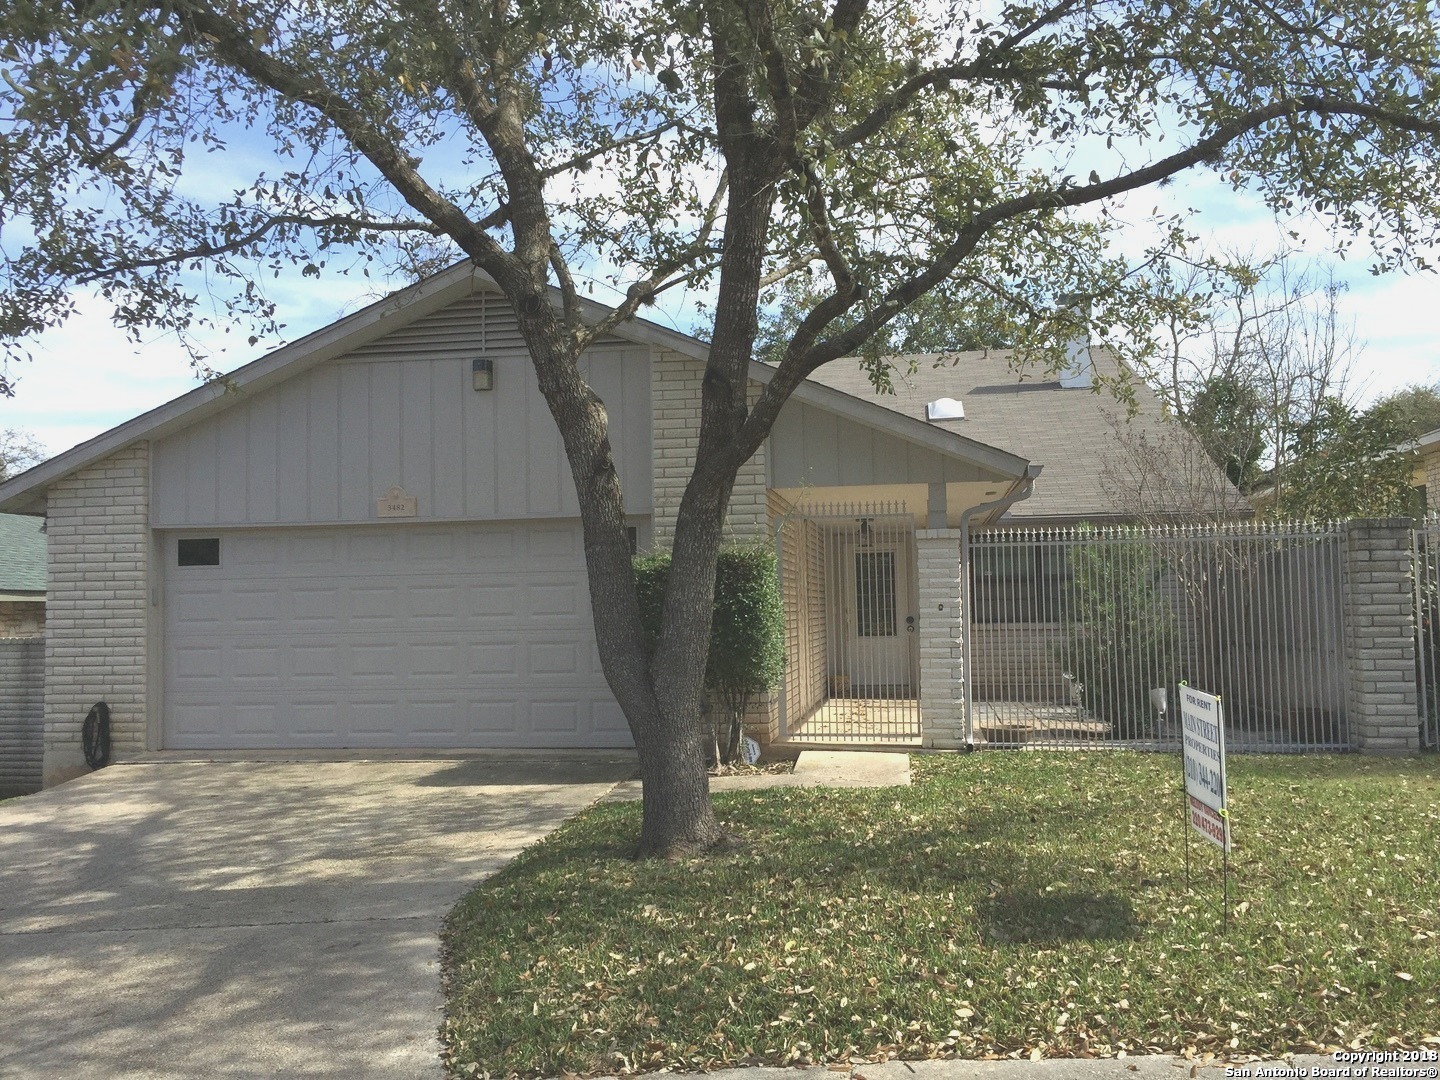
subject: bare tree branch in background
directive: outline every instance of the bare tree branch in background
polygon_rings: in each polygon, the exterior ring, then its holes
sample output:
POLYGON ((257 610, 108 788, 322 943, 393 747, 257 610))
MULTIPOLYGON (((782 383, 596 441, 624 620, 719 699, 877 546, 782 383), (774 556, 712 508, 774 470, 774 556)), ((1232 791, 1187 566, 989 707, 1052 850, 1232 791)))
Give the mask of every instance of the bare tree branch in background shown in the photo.
MULTIPOLYGON (((1298 452, 1297 433, 1307 429, 1337 401, 1353 409, 1358 391, 1352 376, 1360 348, 1339 310, 1342 287, 1329 272, 1297 269, 1291 251, 1258 258, 1254 253, 1226 252, 1188 264, 1167 286, 1186 301, 1173 304, 1159 334, 1160 353, 1147 375, 1169 410, 1191 431, 1233 484, 1245 493, 1271 488, 1271 501, 1282 500, 1287 476, 1298 452)), ((1150 462, 1120 467, 1121 474, 1153 471, 1150 462)), ((1156 451, 1156 446, 1131 446, 1130 450, 1156 451)))
POLYGON ((6 428, 0 431, 0 481, 10 478, 46 460, 49 454, 45 446, 33 433, 17 428, 6 428))
POLYGON ((1148 524, 1191 523, 1226 520, 1251 514, 1251 505, 1212 458, 1200 441, 1177 421, 1169 420, 1158 430, 1147 430, 1122 418, 1113 421, 1113 449, 1102 458, 1100 473, 1102 485, 1116 511, 1148 524))

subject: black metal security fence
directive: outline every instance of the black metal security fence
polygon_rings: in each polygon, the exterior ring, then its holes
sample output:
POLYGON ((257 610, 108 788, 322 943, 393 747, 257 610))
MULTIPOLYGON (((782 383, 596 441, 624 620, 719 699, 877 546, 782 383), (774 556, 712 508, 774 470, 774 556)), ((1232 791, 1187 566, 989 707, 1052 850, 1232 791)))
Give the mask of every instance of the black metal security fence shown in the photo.
POLYGON ((1420 746, 1432 750, 1440 749, 1440 517, 1428 517, 1414 530, 1413 541, 1417 674, 1417 695, 1419 708, 1420 746))
MULTIPOLYGON (((965 635, 970 741, 975 745, 1098 746, 1174 749, 1179 743, 1174 688, 1181 680, 1222 696, 1229 749, 1274 752, 1344 749, 1350 745, 1344 630, 1343 529, 1341 525, 1289 522, 1000 529, 969 536, 963 561, 969 566, 965 635)), ((1427 597, 1440 598, 1440 576, 1427 597)), ((1437 695, 1432 681, 1429 700, 1433 712, 1437 695)), ((1430 679, 1439 668, 1431 651, 1430 679)), ((1432 546, 1440 562, 1439 530, 1432 546)))

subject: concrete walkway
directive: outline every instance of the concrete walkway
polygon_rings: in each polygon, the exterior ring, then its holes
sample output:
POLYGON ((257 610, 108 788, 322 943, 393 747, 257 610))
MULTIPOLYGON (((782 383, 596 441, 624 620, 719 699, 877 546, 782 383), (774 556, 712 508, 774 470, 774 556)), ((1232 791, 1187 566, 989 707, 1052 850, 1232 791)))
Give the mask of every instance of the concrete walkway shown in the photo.
POLYGON ((805 750, 798 756, 793 774, 800 785, 836 787, 871 787, 908 786, 910 782, 909 753, 865 751, 835 751, 805 750))
POLYGON ((635 770, 632 759, 550 761, 509 757, 462 761, 306 763, 185 763, 115 766, 44 793, 0 803, 0 1078, 227 1078, 256 1077, 439 1078, 437 1031, 440 1015, 437 932, 442 917, 465 891, 635 770))
MULTIPOLYGON (((709 786, 713 793, 781 787, 873 787, 906 786, 910 783, 909 754, 900 752, 850 751, 827 751, 805 750, 798 755, 793 772, 742 774, 712 777, 709 786)), ((642 784, 637 778, 616 786, 607 799, 615 801, 639 800, 642 796, 642 784)))

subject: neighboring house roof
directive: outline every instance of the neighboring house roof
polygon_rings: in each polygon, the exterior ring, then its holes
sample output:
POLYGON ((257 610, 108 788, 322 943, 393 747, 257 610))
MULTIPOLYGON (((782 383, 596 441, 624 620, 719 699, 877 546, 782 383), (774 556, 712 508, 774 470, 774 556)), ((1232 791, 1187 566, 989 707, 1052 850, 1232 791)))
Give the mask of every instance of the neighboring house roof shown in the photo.
POLYGON ((0 514, 0 600, 43 600, 46 589, 46 545, 43 519, 31 516, 0 514))
MULTIPOLYGON (((896 357, 891 375, 895 394, 877 393, 864 369, 853 360, 832 362, 810 378, 862 399, 876 402, 906 417, 926 420, 926 404, 945 397, 960 400, 965 418, 929 421, 931 425, 999 446, 1044 466, 1031 498, 1011 508, 1003 520, 1131 516, 1105 478, 1106 457, 1128 453, 1120 432, 1139 433, 1151 440, 1194 441, 1180 426, 1166 418, 1159 399, 1106 348, 1091 348, 1091 362, 1101 379, 1126 374, 1136 386, 1134 417, 1108 388, 1063 387, 1057 377, 1033 366, 1018 366, 1012 350, 984 350, 896 357)), ((1234 494, 1227 512, 1244 513, 1248 508, 1239 493, 1218 477, 1219 485, 1234 494)), ((1201 467, 1219 473, 1206 457, 1201 467)), ((1183 513, 1187 508, 1177 505, 1172 512, 1183 513)))
POLYGON ((1411 481, 1417 486, 1422 486, 1426 484, 1430 473, 1440 457, 1440 429, 1432 429, 1409 441, 1398 444, 1395 448, 1400 453, 1413 455, 1414 465, 1414 475, 1411 481))
POLYGON ((1440 448, 1440 427, 1423 433, 1411 442, 1401 444, 1396 448, 1402 451, 1433 452, 1440 448))
MULTIPOLYGON (((155 439, 183 429, 238 402, 237 391, 260 391, 326 361, 340 357, 467 296, 478 289, 496 289, 492 279, 468 262, 462 262, 385 298, 173 400, 54 457, 0 484, 0 510, 43 513, 43 493, 50 484, 143 438, 155 439)), ((844 394, 813 381, 797 387, 793 397, 920 445, 977 463, 1004 477, 1024 478, 1029 462, 1023 455, 982 442, 965 430, 946 430, 916 418, 897 422, 879 403, 844 394)), ((637 317, 615 328, 615 336, 661 348, 705 362, 709 346, 696 338, 637 317)), ((749 377, 764 384, 774 376, 774 368, 752 361, 749 377)), ((612 309, 581 298, 586 317, 597 322, 612 309)), ((560 305, 560 291, 552 289, 552 302, 560 305)))

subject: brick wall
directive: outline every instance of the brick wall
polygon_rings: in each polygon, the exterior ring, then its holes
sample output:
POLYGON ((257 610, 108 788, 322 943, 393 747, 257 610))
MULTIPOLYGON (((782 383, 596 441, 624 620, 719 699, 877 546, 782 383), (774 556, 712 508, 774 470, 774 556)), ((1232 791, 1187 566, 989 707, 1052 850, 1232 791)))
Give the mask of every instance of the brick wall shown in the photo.
MULTIPOLYGON (((651 388, 653 417, 654 467, 652 524, 654 549, 667 550, 673 542, 675 520, 693 465, 699 434, 703 365, 694 359, 669 351, 660 351, 652 364, 651 388)), ((771 543, 767 511, 764 446, 738 472, 727 513, 725 538, 727 542, 771 543)), ((745 733, 765 746, 778 737, 780 724, 778 697, 760 695, 746 712, 745 733)), ((759 386, 750 384, 751 401, 758 395, 759 386)))
POLYGON ((928 748, 959 748, 965 745, 965 691, 961 629, 962 607, 960 564, 960 530, 917 530, 918 617, 920 677, 920 703, 922 742, 928 748))
MULTIPOLYGON (((655 546, 667 549, 673 540, 675 517, 693 466, 699 431, 703 366, 697 360, 664 350, 658 354, 652 367, 652 394, 654 453, 653 523, 655 546)), ((726 540, 739 542, 767 542, 765 449, 764 445, 739 471, 728 508, 726 540)), ((751 401, 758 395, 759 384, 750 384, 751 401)))
POLYGON ((1418 752, 1419 742, 1411 540, 1411 521, 1399 518, 1348 522, 1345 529, 1343 562, 1346 657, 1349 670, 1349 720, 1351 744, 1364 754, 1400 754, 1418 752))
POLYGON ((30 793, 41 788, 45 678, 45 641, 39 637, 24 638, 13 637, 0 640, 0 797, 30 793))
POLYGON ((43 635, 45 626, 45 603, 42 599, 35 601, 16 601, 0 602, 0 638, 25 638, 43 635))
POLYGON ((55 483, 47 493, 48 592, 44 753, 44 780, 47 787, 86 772, 80 730, 86 714, 97 701, 107 700, 112 712, 112 758, 118 761, 146 750, 146 680, 149 550, 149 445, 140 442, 55 483))

